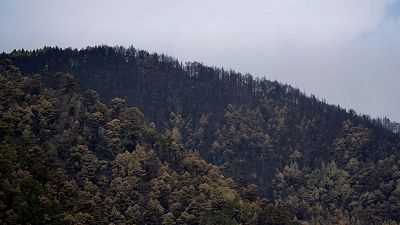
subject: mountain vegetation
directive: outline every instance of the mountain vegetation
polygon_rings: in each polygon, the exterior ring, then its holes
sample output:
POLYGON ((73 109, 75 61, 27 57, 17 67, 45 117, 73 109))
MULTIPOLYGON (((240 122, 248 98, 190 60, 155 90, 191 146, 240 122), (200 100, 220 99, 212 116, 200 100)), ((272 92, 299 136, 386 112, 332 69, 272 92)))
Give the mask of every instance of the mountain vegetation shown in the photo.
POLYGON ((38 74, 30 77, 21 75, 19 70, 6 60, 0 64, 1 134, 0 171, 0 224, 284 224, 297 224, 286 210, 260 197, 254 184, 239 188, 235 181, 222 175, 219 168, 208 163, 184 149, 173 132, 158 133, 154 124, 145 121, 142 112, 134 107, 126 107, 124 99, 114 98, 108 106, 102 103, 95 91, 89 90, 81 95, 77 84, 70 74, 60 73, 55 74, 55 86, 51 88, 43 88, 38 74))
POLYGON ((156 224, 395 224, 400 223, 400 144, 399 125, 387 119, 375 119, 327 103, 285 84, 204 65, 196 62, 183 64, 174 58, 133 48, 98 46, 79 50, 47 47, 32 51, 20 50, 1 54, 1 134, 0 177, 0 222, 7 224, 22 223, 41 224, 45 223, 156 224))

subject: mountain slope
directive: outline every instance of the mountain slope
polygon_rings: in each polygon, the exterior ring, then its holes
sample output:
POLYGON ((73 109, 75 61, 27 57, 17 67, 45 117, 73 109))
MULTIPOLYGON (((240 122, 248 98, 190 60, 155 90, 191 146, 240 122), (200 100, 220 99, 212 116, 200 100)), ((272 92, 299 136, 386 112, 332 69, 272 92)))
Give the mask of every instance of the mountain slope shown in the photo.
POLYGON ((1 101, 0 120, 1 143, 0 160, 0 224, 7 224, 253 224, 297 224, 287 212, 259 197, 252 186, 239 190, 233 179, 223 177, 218 168, 189 153, 170 135, 158 134, 153 123, 146 123, 141 112, 136 108, 127 108, 122 99, 113 99, 110 106, 104 105, 93 90, 82 96, 71 75, 62 73, 55 75, 55 88, 44 89, 40 81, 40 76, 25 77, 21 75, 19 70, 7 61, 0 61, 0 97, 1 101))
POLYGON ((144 114, 147 120, 155 123, 158 130, 173 138, 191 152, 219 167, 225 175, 235 178, 242 187, 252 183, 257 184, 262 194, 272 199, 278 204, 287 207, 298 219, 325 224, 330 223, 381 223, 385 221, 400 221, 400 203, 399 162, 400 140, 399 135, 391 132, 393 124, 386 121, 377 121, 320 101, 313 96, 309 97, 292 87, 263 79, 254 79, 250 76, 205 66, 199 63, 188 63, 183 65, 171 57, 139 51, 133 48, 127 48, 101 46, 79 50, 52 48, 46 48, 33 51, 15 51, 9 54, 3 54, 2 58, 10 58, 25 74, 41 73, 45 84, 51 85, 54 72, 72 73, 82 90, 95 89, 106 102, 116 97, 126 98, 128 105, 138 107, 144 114))

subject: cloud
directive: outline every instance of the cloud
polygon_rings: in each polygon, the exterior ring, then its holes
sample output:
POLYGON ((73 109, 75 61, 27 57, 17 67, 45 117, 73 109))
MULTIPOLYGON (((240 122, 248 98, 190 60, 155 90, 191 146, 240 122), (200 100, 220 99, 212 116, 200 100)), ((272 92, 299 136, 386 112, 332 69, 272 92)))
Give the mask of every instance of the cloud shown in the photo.
POLYGON ((35 1, 19 0, 6 0, 0 2, 0 30, 1 36, 0 50, 9 51, 15 48, 31 49, 49 45, 80 47, 99 44, 134 46, 152 51, 164 52, 177 57, 182 60, 198 60, 210 65, 221 66, 289 83, 305 91, 327 99, 331 103, 339 104, 373 116, 387 116, 400 121, 400 104, 395 104, 400 80, 399 73, 400 69, 396 61, 400 55, 400 31, 399 26, 400 0, 289 0, 196 0, 130 1, 126 0, 106 1, 92 0, 82 1, 78 0, 64 1, 42 0, 35 1))

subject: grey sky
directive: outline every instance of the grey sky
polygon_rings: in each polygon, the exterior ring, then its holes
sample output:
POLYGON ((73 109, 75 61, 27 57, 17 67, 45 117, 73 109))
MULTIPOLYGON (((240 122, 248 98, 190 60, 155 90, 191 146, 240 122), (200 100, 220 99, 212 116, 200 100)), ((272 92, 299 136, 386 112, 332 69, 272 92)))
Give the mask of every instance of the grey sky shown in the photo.
POLYGON ((0 0, 0 51, 8 52, 15 48, 34 49, 45 45, 78 48, 102 44, 128 46, 132 44, 137 48, 166 53, 183 61, 200 61, 206 64, 231 68, 243 73, 248 72, 255 76, 262 76, 290 84, 326 100, 331 103, 354 109, 358 112, 400 121, 400 0, 245 0, 241 1, 229 0, 133 0, 129 1, 71 0, 67 1, 53 0, 0 0))

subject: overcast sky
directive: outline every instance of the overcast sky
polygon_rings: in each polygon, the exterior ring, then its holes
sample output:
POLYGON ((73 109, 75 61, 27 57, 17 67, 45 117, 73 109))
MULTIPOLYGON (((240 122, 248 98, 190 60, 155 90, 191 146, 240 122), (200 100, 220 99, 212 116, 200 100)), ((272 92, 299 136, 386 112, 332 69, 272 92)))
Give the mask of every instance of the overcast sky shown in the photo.
POLYGON ((241 1, 229 0, 115 0, 111 1, 89 0, 0 0, 0 51, 8 52, 14 49, 33 49, 45 46, 55 46, 79 48, 101 44, 114 45, 133 46, 153 52, 162 52, 175 57, 182 61, 199 61, 212 66, 222 66, 227 69, 231 68, 239 72, 260 76, 290 84, 331 103, 354 109, 358 112, 380 117, 387 116, 392 120, 400 121, 400 0, 245 0, 241 1))

